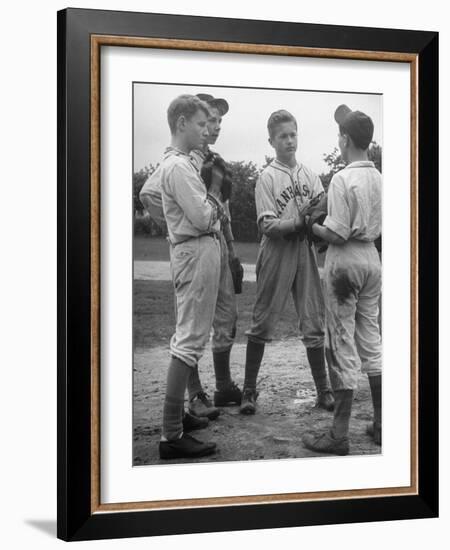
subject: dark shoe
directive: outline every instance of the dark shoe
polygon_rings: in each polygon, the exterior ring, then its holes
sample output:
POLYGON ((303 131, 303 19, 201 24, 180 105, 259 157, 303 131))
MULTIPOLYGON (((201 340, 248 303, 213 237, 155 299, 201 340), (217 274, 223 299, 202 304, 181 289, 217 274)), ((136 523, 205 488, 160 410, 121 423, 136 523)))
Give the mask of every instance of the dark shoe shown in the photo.
POLYGON ((240 406, 242 399, 242 393, 238 386, 232 381, 226 389, 220 390, 216 390, 214 393, 214 405, 219 407, 220 406, 225 406, 235 404, 240 406))
POLYGON ((321 408, 330 412, 334 410, 335 402, 333 394, 330 389, 326 391, 322 392, 318 395, 315 406, 318 408, 321 408))
POLYGON ((303 435, 302 440, 304 446, 309 449, 317 452, 340 455, 341 456, 349 454, 349 441, 347 436, 336 440, 329 431, 318 436, 311 433, 307 433, 303 435))
POLYGON ((209 423, 208 417, 198 417, 193 415, 186 411, 183 418, 183 431, 188 432, 196 430, 203 429, 207 427, 209 423))
POLYGON ((373 438, 374 441, 376 445, 381 446, 382 440, 382 431, 381 424, 375 422, 369 423, 366 428, 366 433, 373 438))
POLYGON ((200 392, 189 401, 189 412, 193 415, 199 417, 206 417, 212 420, 218 417, 220 413, 219 409, 215 407, 205 392, 200 392))
POLYGON ((251 415, 255 414, 256 410, 256 401, 258 396, 258 392, 252 389, 244 388, 243 394, 242 396, 242 400, 239 411, 242 414, 251 415))
POLYGON ((181 438, 173 441, 160 441, 159 446, 160 459, 190 458, 206 456, 214 453, 216 449, 216 444, 211 442, 208 443, 202 442, 187 434, 183 434, 181 438))

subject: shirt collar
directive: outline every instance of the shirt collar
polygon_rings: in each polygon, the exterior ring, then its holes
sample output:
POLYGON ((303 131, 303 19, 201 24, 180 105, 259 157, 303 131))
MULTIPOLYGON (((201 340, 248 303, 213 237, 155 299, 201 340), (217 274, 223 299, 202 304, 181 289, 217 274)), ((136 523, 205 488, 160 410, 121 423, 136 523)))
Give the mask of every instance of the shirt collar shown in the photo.
POLYGON ((278 165, 281 169, 282 167, 286 172, 286 170, 292 173, 293 172, 300 169, 302 165, 297 162, 296 166, 292 168, 285 164, 281 162, 277 159, 275 158, 273 162, 273 163, 278 165))
POLYGON ((356 161, 351 163, 346 166, 346 168, 366 167, 375 167, 374 163, 372 161, 366 160, 368 161, 356 161))
POLYGON ((166 158, 173 155, 180 156, 185 156, 189 157, 190 156, 186 153, 182 151, 177 148, 170 146, 169 146, 165 149, 164 154, 164 158, 166 158))

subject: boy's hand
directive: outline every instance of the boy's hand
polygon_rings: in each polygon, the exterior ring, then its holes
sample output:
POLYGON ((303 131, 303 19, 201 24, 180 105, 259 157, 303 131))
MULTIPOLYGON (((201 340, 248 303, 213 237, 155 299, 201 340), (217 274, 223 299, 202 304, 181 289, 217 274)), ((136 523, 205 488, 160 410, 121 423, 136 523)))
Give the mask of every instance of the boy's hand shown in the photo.
POLYGON ((295 227, 296 231, 299 231, 304 227, 305 223, 305 218, 307 214, 310 207, 310 200, 307 200, 298 207, 298 211, 295 220, 295 227))

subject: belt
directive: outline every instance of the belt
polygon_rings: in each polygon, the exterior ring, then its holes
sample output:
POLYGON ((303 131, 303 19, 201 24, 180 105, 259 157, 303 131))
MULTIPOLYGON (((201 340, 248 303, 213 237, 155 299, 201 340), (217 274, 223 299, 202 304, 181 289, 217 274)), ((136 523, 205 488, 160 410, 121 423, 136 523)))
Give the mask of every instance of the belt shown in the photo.
POLYGON ((202 237, 207 236, 217 239, 219 238, 217 233, 215 232, 208 232, 210 233, 206 233, 195 236, 191 236, 181 241, 174 243, 173 244, 170 240, 168 236, 167 239, 172 246, 176 246, 180 244, 184 243, 190 240, 202 237))

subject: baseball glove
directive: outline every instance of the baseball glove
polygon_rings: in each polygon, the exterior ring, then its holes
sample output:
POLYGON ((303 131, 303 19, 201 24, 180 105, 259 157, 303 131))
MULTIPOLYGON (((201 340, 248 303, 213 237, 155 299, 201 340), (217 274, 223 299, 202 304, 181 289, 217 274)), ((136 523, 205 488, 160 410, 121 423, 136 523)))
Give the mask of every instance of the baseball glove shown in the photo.
POLYGON ((309 244, 321 242, 323 241, 313 233, 312 227, 316 223, 322 226, 324 221, 327 216, 327 196, 328 195, 324 194, 318 203, 314 206, 310 210, 306 219, 306 234, 308 238, 309 244))
POLYGON ((232 174, 230 168, 224 160, 219 154, 210 151, 207 155, 203 163, 200 174, 204 182, 207 189, 211 186, 213 166, 214 167, 218 168, 222 173, 223 178, 221 187, 222 201, 225 202, 231 197, 232 187, 232 174))
POLYGON ((235 294, 242 294, 242 285, 244 272, 243 267, 238 257, 234 257, 229 263, 232 275, 235 294))

